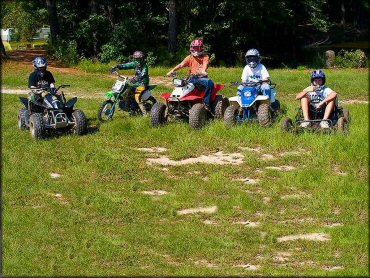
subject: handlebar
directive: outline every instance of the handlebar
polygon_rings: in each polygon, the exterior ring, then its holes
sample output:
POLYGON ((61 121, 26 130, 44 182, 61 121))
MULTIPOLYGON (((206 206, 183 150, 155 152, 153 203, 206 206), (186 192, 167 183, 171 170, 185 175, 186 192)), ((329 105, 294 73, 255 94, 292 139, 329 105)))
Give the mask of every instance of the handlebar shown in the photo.
POLYGON ((61 85, 56 88, 51 88, 50 86, 46 86, 37 88, 31 89, 32 90, 37 94, 41 94, 42 92, 46 91, 52 94, 56 94, 57 91, 62 88, 70 87, 71 86, 67 84, 63 84, 61 85), (54 89, 56 90, 51 90, 54 89))
POLYGON ((243 82, 235 81, 230 83, 230 87, 235 86, 241 85, 244 86, 250 87, 257 86, 261 84, 266 82, 271 86, 274 88, 276 87, 276 83, 271 83, 273 82, 269 79, 265 80, 262 80, 254 82, 243 82))
POLYGON ((126 76, 124 76, 119 73, 116 69, 112 69, 111 72, 112 73, 116 75, 118 75, 116 76, 122 79, 126 80, 129 78, 126 76))

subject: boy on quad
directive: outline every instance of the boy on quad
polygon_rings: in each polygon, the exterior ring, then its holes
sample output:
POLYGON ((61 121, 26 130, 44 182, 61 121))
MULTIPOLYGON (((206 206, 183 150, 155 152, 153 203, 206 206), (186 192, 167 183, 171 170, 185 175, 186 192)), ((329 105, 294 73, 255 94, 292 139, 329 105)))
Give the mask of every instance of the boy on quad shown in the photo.
POLYGON ((263 94, 269 96, 272 108, 275 101, 275 91, 271 90, 271 88, 269 84, 270 76, 265 66, 261 62, 260 64, 261 59, 260 54, 258 50, 253 48, 248 50, 245 56, 247 64, 244 68, 241 78, 243 83, 263 81, 267 81, 257 87, 257 90, 263 94))
POLYGON ((55 80, 51 72, 46 70, 47 68, 47 62, 45 58, 43 57, 36 57, 33 62, 34 71, 29 75, 29 88, 31 89, 30 98, 33 101, 37 101, 42 103, 43 99, 44 96, 45 98, 45 92, 41 93, 35 90, 38 89, 43 88, 48 89, 49 87, 51 91, 55 89, 55 80))
POLYGON ((207 70, 209 63, 209 56, 204 52, 205 48, 201 40, 196 39, 191 42, 190 46, 190 50, 191 54, 186 57, 183 61, 167 73, 167 76, 171 76, 174 72, 184 67, 190 67, 189 74, 190 72, 190 77, 189 82, 195 85, 200 85, 205 87, 205 91, 204 102, 205 108, 208 112, 212 114, 211 105, 211 97, 213 90, 214 86, 214 82, 210 79, 209 80, 207 70))
POLYGON ((324 72, 321 70, 314 70, 311 75, 311 86, 306 88, 296 96, 296 100, 300 100, 304 119, 305 121, 301 122, 300 126, 303 128, 308 128, 311 124, 310 120, 309 109, 310 104, 313 105, 316 110, 322 109, 325 111, 322 119, 319 126, 323 129, 331 128, 328 121, 334 109, 338 104, 337 93, 328 87, 325 86, 326 77, 324 72))
MULTIPOLYGON (((133 55, 133 61, 128 63, 121 64, 115 65, 117 66, 112 67, 112 70, 119 69, 123 70, 130 69, 135 69, 135 76, 130 80, 132 84, 128 89, 129 90, 126 95, 126 101, 125 109, 129 110, 130 104, 130 99, 134 93, 135 95, 135 100, 139 106, 141 111, 142 111, 143 115, 147 115, 147 111, 146 111, 144 103, 142 100, 142 95, 147 89, 149 85, 149 74, 148 67, 145 54, 141 51, 135 51, 133 55)), ((152 96, 148 99, 154 104, 157 100, 152 96)))

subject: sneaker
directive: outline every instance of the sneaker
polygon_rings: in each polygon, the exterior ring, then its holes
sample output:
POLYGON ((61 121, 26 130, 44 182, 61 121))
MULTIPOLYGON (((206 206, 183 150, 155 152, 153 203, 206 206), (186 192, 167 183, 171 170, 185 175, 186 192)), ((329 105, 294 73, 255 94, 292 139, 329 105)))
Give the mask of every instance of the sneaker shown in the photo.
POLYGON ((303 128, 308 128, 310 126, 310 122, 303 122, 299 125, 303 128))
POLYGON ((320 126, 322 129, 326 129, 330 127, 328 122, 326 121, 321 121, 320 124, 320 126))

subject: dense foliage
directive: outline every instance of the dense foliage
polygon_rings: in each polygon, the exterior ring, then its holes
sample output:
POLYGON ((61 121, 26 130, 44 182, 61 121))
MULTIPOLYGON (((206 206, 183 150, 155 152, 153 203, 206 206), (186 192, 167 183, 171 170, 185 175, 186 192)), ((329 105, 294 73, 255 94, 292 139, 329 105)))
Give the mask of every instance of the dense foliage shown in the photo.
MULTIPOLYGON (((203 39, 208 47, 208 51, 215 54, 216 58, 214 64, 219 65, 239 65, 244 62, 243 55, 249 47, 258 47, 272 66, 290 65, 294 66, 300 63, 315 62, 317 52, 324 52, 322 46, 348 41, 356 41, 367 40, 368 31, 369 5, 367 1, 357 0, 342 1, 326 0, 200 0, 188 0, 184 1, 174 0, 122 0, 118 1, 108 0, 71 1, 47 0, 48 5, 56 5, 57 18, 44 16, 47 11, 45 1, 31 0, 18 5, 13 2, 7 2, 5 6, 3 25, 25 29, 29 33, 41 23, 60 26, 57 31, 58 44, 74 45, 78 55, 85 57, 98 57, 103 63, 113 59, 123 60, 136 49, 141 49, 147 52, 153 52, 156 62, 163 65, 169 65, 180 61, 187 52, 190 41, 196 37, 203 39), (174 40, 169 35, 171 31, 174 36, 174 40), (16 12, 20 16, 13 16, 16 12)), ((28 37, 23 30, 21 36, 28 37)))

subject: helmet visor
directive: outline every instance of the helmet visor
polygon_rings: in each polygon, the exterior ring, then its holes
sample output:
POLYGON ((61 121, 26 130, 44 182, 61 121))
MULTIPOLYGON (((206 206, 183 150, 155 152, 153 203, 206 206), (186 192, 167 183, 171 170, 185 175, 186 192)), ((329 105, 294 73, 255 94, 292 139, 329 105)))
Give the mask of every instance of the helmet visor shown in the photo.
POLYGON ((247 63, 258 63, 259 59, 259 57, 257 56, 247 56, 246 59, 247 63))

